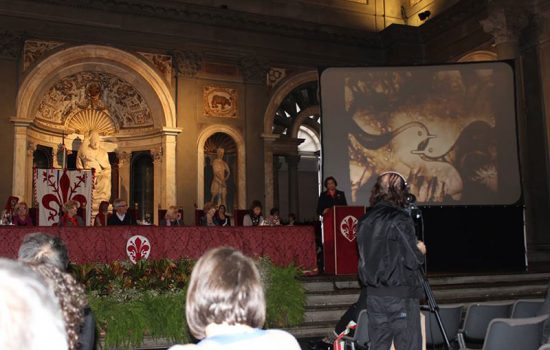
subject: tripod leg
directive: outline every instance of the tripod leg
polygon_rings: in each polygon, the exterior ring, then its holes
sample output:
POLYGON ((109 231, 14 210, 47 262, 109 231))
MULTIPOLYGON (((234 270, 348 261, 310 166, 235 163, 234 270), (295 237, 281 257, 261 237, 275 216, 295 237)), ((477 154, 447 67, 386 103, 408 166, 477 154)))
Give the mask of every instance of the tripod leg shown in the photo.
POLYGON ((450 350, 451 346, 449 340, 439 313, 439 306, 438 306, 428 281, 422 274, 419 270, 418 272, 418 276, 425 293, 430 311, 434 313, 437 322, 445 342, 446 347, 450 350))

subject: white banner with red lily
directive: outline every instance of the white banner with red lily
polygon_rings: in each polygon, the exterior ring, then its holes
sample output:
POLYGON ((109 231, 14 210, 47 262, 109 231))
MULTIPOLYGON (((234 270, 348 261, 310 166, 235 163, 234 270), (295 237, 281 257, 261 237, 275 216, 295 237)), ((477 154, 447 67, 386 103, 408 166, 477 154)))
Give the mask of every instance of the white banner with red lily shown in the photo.
POLYGON ((70 200, 74 200, 80 203, 80 206, 83 210, 83 218, 87 225, 91 225, 93 180, 93 172, 89 170, 46 169, 40 169, 36 168, 34 172, 34 179, 35 199, 39 209, 38 222, 39 226, 51 226, 57 224, 62 211, 63 204, 70 200))

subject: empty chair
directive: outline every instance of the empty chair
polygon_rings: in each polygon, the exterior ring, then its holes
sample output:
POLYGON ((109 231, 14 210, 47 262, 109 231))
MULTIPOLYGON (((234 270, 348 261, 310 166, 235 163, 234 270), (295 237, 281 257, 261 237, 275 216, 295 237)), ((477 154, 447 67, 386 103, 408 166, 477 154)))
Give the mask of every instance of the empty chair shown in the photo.
POLYGON ((510 314, 512 303, 477 303, 469 305, 465 316, 463 328, 459 331, 458 338, 459 344, 461 348, 466 348, 466 343, 475 348, 481 348, 489 325, 490 321, 496 318, 507 318, 510 314))
POLYGON ((483 350, 537 350, 540 345, 542 333, 542 328, 544 321, 549 317, 546 315, 531 318, 513 319, 495 319, 490 322, 483 347, 483 350))
POLYGON ((358 316, 357 325, 353 336, 344 336, 343 338, 346 343, 351 345, 351 350, 362 349, 368 349, 368 344, 369 340, 368 333, 368 319, 367 310, 361 310, 358 316))
POLYGON ((510 318, 521 318, 536 317, 544 302, 544 299, 518 299, 513 305, 510 318))
MULTIPOLYGON (((463 308, 463 304, 455 305, 439 305, 439 313, 448 338, 450 342, 455 341, 457 338, 458 332, 461 322, 463 308)), ((440 346, 445 344, 445 342, 438 323, 434 313, 422 310, 422 312, 426 318, 426 342, 428 346, 440 346)))

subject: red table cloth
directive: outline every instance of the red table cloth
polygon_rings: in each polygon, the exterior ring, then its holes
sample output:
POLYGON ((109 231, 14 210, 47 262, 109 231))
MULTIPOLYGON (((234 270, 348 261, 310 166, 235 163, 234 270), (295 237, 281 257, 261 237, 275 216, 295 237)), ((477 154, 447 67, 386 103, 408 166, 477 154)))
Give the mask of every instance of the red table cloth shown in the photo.
POLYGON ((126 245, 129 238, 135 235, 141 235, 147 237, 151 245, 149 259, 157 260, 165 258, 174 259, 188 258, 197 259, 210 248, 221 246, 235 247, 251 257, 269 257, 273 263, 279 266, 286 266, 293 264, 303 269, 306 274, 317 273, 315 237, 313 226, 247 227, 168 227, 146 226, 88 227, 75 228, 63 227, 26 227, 0 226, 0 256, 15 259, 24 235, 33 232, 41 232, 59 236, 63 239, 67 246, 71 262, 76 263, 89 263, 96 262, 105 263, 117 260, 127 260, 126 245))

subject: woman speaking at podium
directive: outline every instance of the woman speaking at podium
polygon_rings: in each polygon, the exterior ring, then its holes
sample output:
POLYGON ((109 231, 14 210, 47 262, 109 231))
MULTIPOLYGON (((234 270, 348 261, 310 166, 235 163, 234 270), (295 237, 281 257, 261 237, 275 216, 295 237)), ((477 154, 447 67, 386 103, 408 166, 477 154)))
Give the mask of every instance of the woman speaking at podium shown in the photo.
POLYGON ((347 204, 345 193, 336 189, 337 185, 337 182, 335 178, 329 175, 324 181, 324 187, 327 189, 321 193, 318 200, 317 211, 318 215, 323 215, 332 207, 337 205, 346 206, 347 204))

